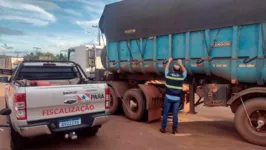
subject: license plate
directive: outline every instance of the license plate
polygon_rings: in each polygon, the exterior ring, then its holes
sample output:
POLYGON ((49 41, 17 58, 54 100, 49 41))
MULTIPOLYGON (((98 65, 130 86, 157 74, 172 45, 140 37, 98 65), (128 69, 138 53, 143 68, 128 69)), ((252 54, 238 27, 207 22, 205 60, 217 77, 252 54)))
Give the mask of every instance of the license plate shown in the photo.
POLYGON ((76 126, 81 124, 81 118, 71 118, 73 119, 68 119, 59 121, 59 128, 63 128, 67 127, 76 126))

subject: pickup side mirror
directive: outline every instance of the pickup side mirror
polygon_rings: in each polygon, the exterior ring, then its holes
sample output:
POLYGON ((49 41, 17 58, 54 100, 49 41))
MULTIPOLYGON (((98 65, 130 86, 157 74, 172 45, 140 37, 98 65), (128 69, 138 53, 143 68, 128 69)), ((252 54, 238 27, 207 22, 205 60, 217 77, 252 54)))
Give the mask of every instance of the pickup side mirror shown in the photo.
POLYGON ((8 77, 0 77, 0 82, 3 83, 8 83, 8 77))
POLYGON ((11 114, 12 113, 11 109, 7 108, 3 108, 5 109, 0 110, 0 115, 5 115, 6 116, 11 114))

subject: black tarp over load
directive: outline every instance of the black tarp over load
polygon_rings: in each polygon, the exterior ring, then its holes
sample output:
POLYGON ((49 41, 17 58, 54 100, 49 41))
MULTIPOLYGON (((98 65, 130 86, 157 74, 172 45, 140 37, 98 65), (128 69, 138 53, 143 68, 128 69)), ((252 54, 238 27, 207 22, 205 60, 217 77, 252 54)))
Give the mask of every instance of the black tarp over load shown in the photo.
POLYGON ((99 24, 102 32, 106 35, 107 41, 113 41, 126 40, 146 37, 169 34, 208 29, 247 24, 258 23, 266 21, 266 0, 126 0, 115 3, 106 5, 99 24))

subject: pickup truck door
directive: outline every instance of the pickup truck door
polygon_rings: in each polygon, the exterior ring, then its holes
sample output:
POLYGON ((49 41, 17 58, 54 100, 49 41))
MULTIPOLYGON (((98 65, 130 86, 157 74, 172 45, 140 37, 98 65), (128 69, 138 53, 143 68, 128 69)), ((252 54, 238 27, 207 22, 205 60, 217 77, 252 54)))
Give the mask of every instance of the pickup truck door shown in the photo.
POLYGON ((27 120, 30 121, 41 120, 53 118, 72 116, 91 113, 101 112, 105 111, 105 84, 83 84, 79 85, 72 85, 56 86, 52 86, 26 87, 26 96, 27 120))

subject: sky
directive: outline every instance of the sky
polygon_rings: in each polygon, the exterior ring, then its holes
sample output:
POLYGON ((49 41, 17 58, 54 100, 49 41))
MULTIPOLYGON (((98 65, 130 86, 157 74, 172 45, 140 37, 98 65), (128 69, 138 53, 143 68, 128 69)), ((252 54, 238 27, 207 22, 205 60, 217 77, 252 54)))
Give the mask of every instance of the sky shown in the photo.
POLYGON ((34 51, 33 47, 38 47, 42 49, 40 51, 58 53, 62 50, 64 50, 74 46, 78 46, 82 44, 97 44, 98 42, 97 37, 98 29, 91 26, 96 24, 97 26, 105 5, 120 0, 0 0, 0 54, 7 51, 12 51, 29 52, 34 51), (11 47, 10 49, 6 49, 7 47, 11 47))

